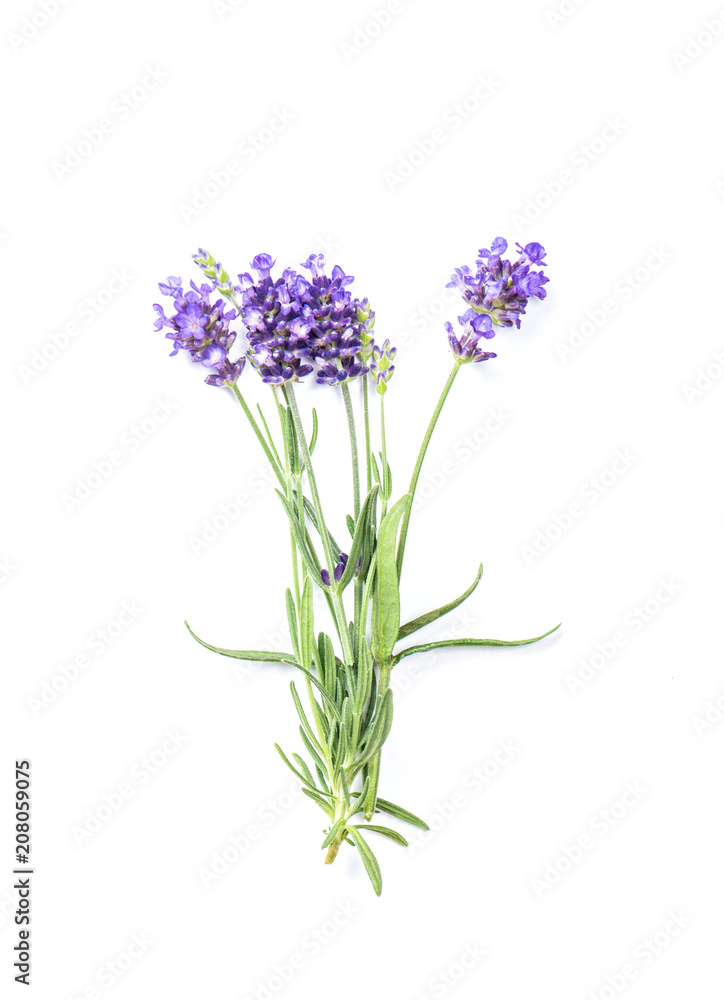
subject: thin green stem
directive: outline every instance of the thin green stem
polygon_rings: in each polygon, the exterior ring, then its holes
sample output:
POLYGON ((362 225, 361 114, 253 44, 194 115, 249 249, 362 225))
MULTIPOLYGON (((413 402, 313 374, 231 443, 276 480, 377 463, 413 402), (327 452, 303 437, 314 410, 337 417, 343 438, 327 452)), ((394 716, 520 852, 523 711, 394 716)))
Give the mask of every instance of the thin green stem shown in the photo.
POLYGON ((354 412, 349 387, 344 381, 341 387, 347 418, 349 433, 352 463, 353 485, 354 518, 356 523, 359 516, 361 503, 360 494, 360 480, 359 457, 354 412))
MULTIPOLYGON (((365 803, 364 811, 365 819, 369 822, 372 818, 376 807, 377 795, 381 766, 381 748, 368 763, 367 772, 370 779, 370 783, 365 803)), ((376 702, 378 709, 389 687, 392 665, 390 660, 380 665, 378 686, 376 702)))
POLYGON ((365 438, 366 469, 367 477, 367 494, 372 490, 372 474, 371 451, 370 424, 368 390, 368 374, 365 374, 362 379, 365 438))
POLYGON ((417 485, 423 463, 429 444, 432 435, 444 404, 460 368, 460 362, 456 359, 452 369, 434 411, 423 440, 413 472, 408 491, 410 498, 401 524, 397 555, 397 571, 399 580, 403 563, 406 540, 411 513, 417 485))
POLYGON ((231 387, 244 412, 247 417, 252 428, 263 449, 266 456, 283 490, 286 490, 286 479, 276 459, 264 437, 260 428, 252 414, 236 383, 232 383, 231 387))
MULTIPOLYGON (((334 580, 335 557, 333 553, 329 534, 323 514, 321 502, 308 445, 302 424, 292 383, 286 383, 284 387, 285 397, 292 416, 308 479, 317 521, 318 528, 326 558, 330 581, 334 580)), ((341 596, 332 591, 330 595, 335 613, 337 629, 343 649, 344 662, 351 666, 355 662, 344 607, 341 596)))
POLYGON ((381 472, 382 484, 382 509, 381 516, 384 517, 387 512, 387 504, 389 497, 389 483, 387 457, 386 435, 385 424, 385 396, 383 393, 380 397, 381 442, 382 450, 382 468, 381 472))

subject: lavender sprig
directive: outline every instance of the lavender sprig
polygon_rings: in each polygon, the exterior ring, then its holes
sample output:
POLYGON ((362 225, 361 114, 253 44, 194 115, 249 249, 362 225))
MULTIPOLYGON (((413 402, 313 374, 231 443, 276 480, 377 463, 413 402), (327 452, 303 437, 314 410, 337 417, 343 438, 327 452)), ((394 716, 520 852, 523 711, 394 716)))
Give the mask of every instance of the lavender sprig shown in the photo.
POLYGON ((292 561, 292 587, 285 591, 291 650, 277 653, 219 648, 193 636, 205 647, 228 657, 265 662, 275 660, 301 671, 310 707, 305 710, 293 681, 291 688, 306 757, 278 752, 328 819, 322 846, 331 864, 346 840, 355 846, 378 895, 382 886, 379 864, 366 839, 369 832, 406 845, 401 833, 372 821, 380 812, 426 830, 425 821, 378 795, 382 752, 393 718, 392 671, 401 658, 430 650, 455 646, 519 645, 540 640, 453 639, 398 648, 401 641, 457 607, 475 591, 483 570, 461 596, 402 625, 400 580, 412 506, 424 458, 445 401, 461 367, 497 357, 483 346, 502 328, 519 326, 530 299, 546 297, 545 252, 540 243, 516 244, 520 255, 513 261, 502 258, 508 244, 500 236, 478 254, 475 268, 457 268, 450 284, 461 291, 463 306, 457 327, 444 323, 454 364, 424 435, 407 493, 392 503, 392 477, 387 454, 385 399, 396 364, 397 349, 387 340, 375 341, 375 316, 368 299, 353 296, 354 279, 335 264, 328 275, 323 255, 310 255, 298 271, 290 266, 274 276, 276 262, 269 253, 259 253, 236 279, 204 249, 192 258, 209 282, 184 288, 180 277, 171 276, 158 287, 171 302, 169 314, 157 303, 155 328, 173 342, 173 354, 184 352, 207 371, 206 383, 232 390, 279 482, 278 497, 289 523, 292 561), (313 409, 310 437, 297 400, 297 382, 327 386, 341 394, 349 430, 353 509, 345 518, 351 541, 340 547, 328 523, 315 471, 318 420, 313 409), (280 427, 274 436, 260 406, 258 422, 238 385, 245 370, 253 371, 271 392, 280 427), (365 438, 366 496, 362 496, 355 409, 349 384, 361 382, 365 438), (379 400, 379 464, 373 451, 368 386, 372 382, 379 400), (318 630, 313 597, 315 588, 322 594, 339 648, 330 634, 318 630), (353 591, 352 614, 345 603, 353 591))

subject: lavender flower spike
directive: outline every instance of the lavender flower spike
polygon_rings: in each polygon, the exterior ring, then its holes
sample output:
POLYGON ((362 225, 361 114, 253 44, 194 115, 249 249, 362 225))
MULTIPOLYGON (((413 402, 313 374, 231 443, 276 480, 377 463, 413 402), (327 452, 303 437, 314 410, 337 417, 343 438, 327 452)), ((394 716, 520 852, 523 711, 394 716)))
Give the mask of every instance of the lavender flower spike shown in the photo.
POLYGON ((384 394, 387 390, 387 384, 394 373, 395 367, 392 362, 396 355, 397 351, 397 347, 392 347, 388 338, 383 344, 381 348, 375 345, 373 349, 370 369, 377 381, 377 390, 379 394, 384 394))
POLYGON ((463 329, 461 334, 456 335, 450 322, 445 322, 445 327, 448 333, 448 340, 452 351, 458 360, 460 364, 481 362, 496 357, 496 353, 483 351, 478 347, 479 339, 484 338, 488 339, 495 335, 492 330, 492 322, 490 316, 477 314, 472 308, 457 319, 463 329))
POLYGON ((532 242, 523 246, 516 244, 521 255, 514 263, 502 257, 508 248, 507 241, 501 237, 496 237, 489 248, 479 249, 476 272, 467 266, 456 269, 447 287, 457 287, 468 305, 477 313, 489 316, 494 326, 519 326, 530 297, 545 298, 546 294, 545 285, 549 280, 542 270, 538 271, 533 268, 546 266, 544 259, 546 252, 541 244, 532 242))

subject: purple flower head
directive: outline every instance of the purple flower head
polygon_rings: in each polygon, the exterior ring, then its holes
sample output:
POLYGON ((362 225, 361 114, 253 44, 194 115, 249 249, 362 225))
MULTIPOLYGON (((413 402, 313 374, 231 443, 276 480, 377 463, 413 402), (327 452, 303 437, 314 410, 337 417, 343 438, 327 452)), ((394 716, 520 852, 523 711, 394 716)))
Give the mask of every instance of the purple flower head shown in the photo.
POLYGON ((317 383, 330 385, 332 386, 350 382, 360 375, 366 374, 369 369, 356 362, 350 356, 341 360, 339 367, 332 362, 328 362, 317 369, 317 383))
MULTIPOLYGON (((548 280, 542 271, 533 270, 534 266, 544 266, 545 249, 538 243, 530 243, 523 247, 516 244, 522 255, 514 262, 502 257, 509 247, 503 237, 495 237, 489 249, 484 248, 479 251, 475 271, 465 265, 455 270, 447 287, 457 288, 472 310, 479 314, 487 316, 495 326, 520 326, 521 318, 525 313, 527 302, 531 297, 544 298, 546 293, 544 286, 548 280)), ((483 332, 482 336, 490 337, 492 333, 483 332)))
POLYGON ((389 340, 385 340, 382 347, 375 345, 372 352, 372 358, 370 364, 370 369, 377 381, 377 389, 378 393, 382 394, 386 393, 387 385, 396 367, 392 364, 397 352, 397 347, 392 347, 389 340))
POLYGON ((197 286, 192 280, 189 290, 183 290, 180 279, 169 278, 168 283, 159 285, 162 292, 172 297, 175 313, 167 318, 162 307, 155 303, 156 319, 154 326, 157 331, 167 327, 166 338, 172 341, 173 347, 172 356, 183 350, 189 354, 192 360, 216 371, 205 380, 210 384, 219 385, 235 382, 243 367, 243 361, 231 361, 228 356, 237 334, 229 329, 229 322, 237 317, 236 309, 228 309, 222 299, 211 299, 217 288, 216 283, 197 286))
POLYGON ((489 316, 475 313, 474 309, 469 309, 462 316, 458 317, 458 322, 462 328, 462 333, 456 334, 450 321, 445 323, 451 350, 461 363, 475 363, 497 357, 495 353, 482 351, 478 346, 480 339, 484 338, 488 339, 494 335, 492 328, 492 322, 489 316))
POLYGON ((358 353, 360 359, 364 364, 368 363, 372 355, 374 347, 373 331, 375 323, 375 313, 370 306, 369 299, 365 297, 357 306, 356 320, 360 327, 360 334, 361 344, 358 353))
POLYGON ((205 380, 206 383, 217 386, 229 385, 235 383, 238 379, 245 365, 246 359, 243 356, 233 363, 226 359, 218 366, 216 373, 208 376, 205 380))
POLYGON ((324 256, 311 254, 303 266, 311 272, 310 280, 288 267, 276 281, 272 276, 273 259, 267 254, 260 254, 252 261, 252 268, 260 274, 256 281, 248 274, 240 275, 237 291, 241 298, 241 313, 255 365, 266 381, 279 385, 287 381, 299 381, 312 371, 313 367, 306 359, 319 361, 325 370, 321 381, 333 384, 355 377, 363 371, 352 363, 361 348, 364 323, 357 318, 359 304, 346 288, 354 279, 335 264, 330 277, 326 275, 324 256), (340 362, 333 365, 336 374, 326 370, 326 362, 340 362))

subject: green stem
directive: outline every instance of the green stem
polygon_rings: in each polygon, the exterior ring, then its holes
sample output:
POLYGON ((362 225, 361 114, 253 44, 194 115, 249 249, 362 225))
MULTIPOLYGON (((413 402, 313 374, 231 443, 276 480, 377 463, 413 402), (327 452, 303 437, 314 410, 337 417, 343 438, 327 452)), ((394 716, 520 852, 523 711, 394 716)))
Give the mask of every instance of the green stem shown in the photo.
MULTIPOLYGON (((292 383, 285 383, 284 392, 293 420, 309 483, 319 531, 327 563, 330 581, 334 580, 335 557, 332 550, 329 534, 322 511, 321 502, 308 445, 302 424, 292 383)), ((345 612, 341 596, 331 591, 330 595, 334 609, 338 632, 343 649, 344 662, 350 666, 355 664, 345 612)))
MULTIPOLYGON (((335 797, 335 809, 332 821, 332 825, 341 819, 345 818, 347 814, 347 808, 343 792, 341 785, 341 781, 339 781, 331 787, 335 797)), ((345 829, 343 824, 338 833, 329 846, 325 859, 325 864, 332 864, 336 858, 340 847, 344 839, 345 829)))
POLYGON ((432 434, 434 430, 444 404, 459 370, 460 362, 456 359, 450 374, 435 408, 422 443, 414 469, 408 491, 410 495, 410 500, 402 520, 397 553, 397 571, 399 580, 401 572, 409 523, 417 485, 423 463, 432 434))
POLYGON ((232 383, 231 387, 244 412, 247 417, 252 428, 263 449, 266 456, 283 490, 286 490, 286 479, 276 459, 263 435, 259 426, 253 416, 236 383, 232 383))
POLYGON ((362 378, 365 439, 366 469, 367 475, 367 494, 372 490, 372 475, 371 452, 369 404, 368 393, 368 375, 366 374, 362 378))
POLYGON ((344 381, 341 386, 347 418, 350 442, 352 462, 353 484, 354 516, 355 524, 359 516, 361 503, 360 496, 360 481, 359 458, 354 413, 349 387, 344 381))
POLYGON ((388 475, 387 452, 385 422, 385 396, 383 393, 380 397, 381 438, 382 454, 382 468, 381 472, 382 484, 382 506, 381 517, 385 516, 387 512, 387 504, 390 493, 388 475))
MULTIPOLYGON (((286 495, 290 506, 294 507, 294 491, 292 483, 292 474, 291 459, 285 424, 285 414, 281 403, 278 397, 276 387, 270 386, 278 415, 281 429, 284 448, 284 467, 286 486, 286 495)), ((299 573, 297 547, 294 534, 290 527, 291 555, 292 561, 294 594, 297 607, 301 607, 300 598, 299 573)), ((265 427, 272 446, 271 437, 265 421, 265 427)), ((274 451, 279 462, 278 452, 274 451)))
MULTIPOLYGON (((364 811, 365 819, 369 822, 375 812, 381 765, 381 750, 380 749, 369 762, 366 770, 370 780, 364 811)), ((389 687, 392 665, 390 660, 380 665, 377 698, 377 707, 381 705, 383 698, 389 687)))

